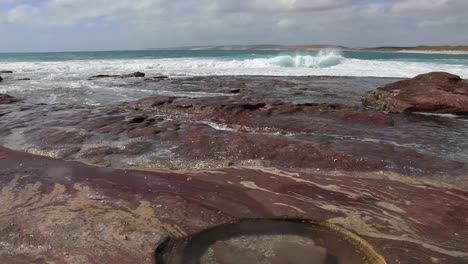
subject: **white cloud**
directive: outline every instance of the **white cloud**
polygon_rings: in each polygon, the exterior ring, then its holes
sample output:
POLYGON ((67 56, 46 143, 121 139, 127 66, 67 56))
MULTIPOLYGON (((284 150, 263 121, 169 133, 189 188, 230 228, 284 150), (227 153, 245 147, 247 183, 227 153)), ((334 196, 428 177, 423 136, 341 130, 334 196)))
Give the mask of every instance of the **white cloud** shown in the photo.
POLYGON ((102 0, 98 1, 88 0, 50 0, 39 6, 21 5, 15 7, 7 13, 8 21, 11 23, 29 24, 35 26, 69 26, 79 23, 84 20, 93 19, 98 19, 113 20, 135 18, 150 13, 159 8, 159 1, 141 0, 136 2, 127 0, 102 0))
POLYGON ((30 16, 34 16, 37 12, 37 11, 34 7, 27 5, 20 5, 8 12, 6 17, 8 22, 11 23, 25 23, 29 22, 29 18, 30 16))
POLYGON ((395 3, 395 4, 392 8, 394 12, 415 12, 436 11, 444 9, 445 9, 450 6, 450 5, 452 1, 448 0, 413 0, 409 1, 405 0, 404 1, 400 0, 395 3))
MULTIPOLYGON (((7 28, 12 25, 35 28, 38 33, 46 30, 59 46, 61 36, 54 33, 59 31, 76 30, 76 46, 88 39, 86 45, 114 44, 116 49, 123 45, 135 48, 213 44, 240 44, 267 43, 290 44, 327 43, 354 46, 400 45, 430 44, 443 42, 447 44, 465 44, 468 33, 468 19, 465 14, 468 7, 468 0, 403 0, 384 1, 364 0, 186 0, 182 1, 160 0, 47 0, 38 5, 27 5, 28 1, 0 0, 0 4, 9 3, 10 10, 0 11, 0 27, 7 28), (91 40, 89 31, 94 33, 91 40)), ((0 43, 0 49, 7 44, 0 43)))
POLYGON ((16 2, 20 2, 17 0, 0 0, 0 5, 5 4, 11 4, 16 2))
POLYGON ((256 9, 261 10, 272 10, 280 12, 302 12, 319 11, 323 10, 336 8, 340 6, 344 6, 354 2, 356 3, 360 1, 340 0, 317 0, 313 1, 307 0, 255 0, 253 5, 256 9))
POLYGON ((281 28, 290 28, 296 25, 297 22, 296 19, 292 18, 288 18, 286 19, 280 19, 282 20, 278 21, 277 26, 281 28))

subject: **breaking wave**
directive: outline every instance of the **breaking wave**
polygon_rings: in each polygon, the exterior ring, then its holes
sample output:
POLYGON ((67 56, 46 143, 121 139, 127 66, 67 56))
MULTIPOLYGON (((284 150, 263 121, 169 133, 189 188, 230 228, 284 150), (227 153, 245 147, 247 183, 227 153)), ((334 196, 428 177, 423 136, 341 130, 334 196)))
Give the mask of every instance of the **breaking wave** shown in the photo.
MULTIPOLYGON (((75 83, 78 87, 90 76, 98 74, 124 74, 137 71, 142 71, 150 75, 189 76, 224 75, 252 75, 285 76, 358 76, 385 77, 411 78, 419 74, 435 71, 446 71, 459 75, 463 78, 468 78, 468 66, 463 59, 451 59, 450 64, 440 60, 404 60, 396 58, 381 59, 387 56, 394 56, 390 54, 373 53, 359 56, 334 50, 322 50, 315 53, 280 53, 265 55, 259 54, 238 54, 234 51, 226 52, 227 55, 218 57, 214 56, 184 56, 161 58, 95 59, 83 60, 45 61, 34 61, 2 62, 2 68, 15 71, 15 78, 29 78, 33 81, 23 83, 30 87, 36 85, 42 86, 46 84, 52 86, 58 82, 68 85, 75 83), (375 59, 367 58, 363 56, 381 56, 375 59)), ((0 91, 5 90, 7 86, 3 85, 0 91)), ((13 89, 14 84, 10 84, 9 89, 13 89)), ((4 75, 3 78, 14 78, 4 75)))
POLYGON ((299 55, 293 56, 288 55, 284 56, 278 56, 269 60, 270 63, 281 67, 294 67, 317 68, 322 68, 335 66, 341 63, 345 59, 340 52, 333 50, 322 50, 315 56, 307 55, 303 56, 299 55))
POLYGON ((346 59, 340 52, 333 50, 323 50, 314 55, 280 55, 273 57, 263 57, 250 59, 237 57, 231 58, 190 58, 168 59, 161 59, 157 61, 160 63, 155 66, 165 66, 181 68, 190 68, 194 69, 199 68, 219 68, 223 69, 244 68, 255 68, 257 69, 266 68, 325 68, 338 65, 346 59))

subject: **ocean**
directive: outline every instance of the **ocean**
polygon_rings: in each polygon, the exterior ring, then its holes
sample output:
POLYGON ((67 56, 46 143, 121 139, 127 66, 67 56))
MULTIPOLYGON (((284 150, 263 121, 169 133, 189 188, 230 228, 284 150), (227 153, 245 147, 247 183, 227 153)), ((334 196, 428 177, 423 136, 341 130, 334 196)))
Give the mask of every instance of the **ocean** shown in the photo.
POLYGON ((400 77, 406 78, 431 71, 448 71, 468 79, 468 55, 424 54, 346 51, 342 52, 334 50, 307 51, 215 50, 146 50, 142 51, 115 51, 81 52, 35 53, 6 53, 0 54, 0 62, 3 67, 14 70, 19 73, 32 74, 37 74, 45 71, 51 74, 72 74, 115 73, 137 71, 155 72, 174 76, 199 75, 255 75, 306 76, 310 75, 343 76, 400 77))
MULTIPOLYGON (((468 55, 420 54, 373 52, 338 51, 334 50, 308 51, 213 50, 144 50, 138 51, 61 52, 47 53, 0 53, 0 70, 12 70, 14 74, 0 74, 5 79, 0 88, 0 92, 28 98, 41 103, 64 103, 77 102, 87 104, 99 104, 136 99, 156 94, 183 96, 187 94, 175 93, 173 89, 167 91, 159 84, 143 84, 127 79, 114 79, 88 80, 90 76, 101 74, 124 74, 138 71, 146 73, 147 76, 166 75, 172 78, 192 76, 211 76, 215 75, 230 76, 256 75, 261 76, 323 76, 356 77, 402 78, 410 78, 416 75, 433 71, 447 71, 468 79, 468 55)), ((368 82, 369 78, 356 78, 350 88, 359 91, 375 88, 382 81, 368 82)), ((203 96, 207 94, 188 94, 190 96, 203 96)))

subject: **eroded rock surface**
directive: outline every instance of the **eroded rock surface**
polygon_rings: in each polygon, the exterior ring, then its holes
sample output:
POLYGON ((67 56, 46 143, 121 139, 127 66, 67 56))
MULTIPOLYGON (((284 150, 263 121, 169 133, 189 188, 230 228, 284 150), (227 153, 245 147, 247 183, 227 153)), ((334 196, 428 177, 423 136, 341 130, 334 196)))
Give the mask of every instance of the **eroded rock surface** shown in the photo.
POLYGON ((467 170, 467 165, 462 162, 432 155, 411 147, 415 138, 430 147, 440 148, 439 140, 444 140, 443 134, 431 127, 406 128, 407 123, 385 114, 338 104, 297 104, 265 100, 260 96, 249 92, 245 95, 203 98, 163 97, 151 97, 134 102, 108 106, 45 105, 24 103, 7 105, 0 109, 3 115, 0 119, 0 144, 31 153, 73 160, 82 160, 104 166, 166 168, 174 169, 215 168, 238 166, 269 166, 306 171, 325 170, 335 173, 346 172, 376 172, 379 177, 388 172, 395 172, 407 175, 430 177, 446 177, 452 181, 467 186, 462 176, 467 170))
MULTIPOLYGON (((53 262, 58 263, 152 263, 152 251, 166 236, 179 237, 239 218, 269 218, 286 217, 307 218, 331 222, 354 232, 368 241, 390 263, 465 263, 468 256, 466 244, 468 217, 467 140, 468 123, 465 119, 420 115, 393 115, 339 103, 305 102, 290 97, 297 93, 318 94, 323 88, 309 85, 308 78, 226 77, 195 77, 166 80, 179 95, 149 97, 130 102, 99 105, 34 103, 31 99, 0 105, 0 144, 19 152, 0 147, 0 259, 7 263, 53 262), (81 161, 99 166, 90 166, 71 161, 81 161)), ((134 83, 154 84, 137 78, 134 83)), ((331 78, 320 78, 319 82, 331 82, 331 78)))
POLYGON ((468 259, 468 248, 466 243, 468 218, 468 192, 437 184, 428 184, 418 180, 407 181, 404 177, 396 176, 385 179, 358 178, 347 176, 331 176, 319 173, 293 173, 277 170, 234 168, 208 171, 176 172, 156 172, 107 169, 15 152, 0 147, 0 238, 2 263, 32 262, 36 261, 62 263, 152 263, 153 249, 168 236, 177 238, 238 218, 306 218, 331 222, 354 232, 366 240, 391 264, 437 263, 462 264, 468 259))
POLYGON ((365 94, 362 100, 364 105, 370 107, 381 110, 394 113, 409 112, 428 112, 439 113, 468 114, 468 83, 455 75, 443 72, 432 72, 434 73, 423 74, 409 80, 404 80, 389 84, 365 94))

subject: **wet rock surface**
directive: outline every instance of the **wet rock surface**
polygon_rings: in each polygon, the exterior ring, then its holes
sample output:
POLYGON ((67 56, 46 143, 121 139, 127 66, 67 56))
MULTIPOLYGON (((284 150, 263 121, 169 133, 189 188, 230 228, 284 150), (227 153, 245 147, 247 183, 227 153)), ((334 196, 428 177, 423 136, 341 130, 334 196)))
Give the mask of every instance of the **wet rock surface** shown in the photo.
POLYGON ((351 230, 366 239, 390 263, 465 263, 468 252, 464 242, 468 236, 463 227, 468 224, 468 164, 466 134, 468 123, 466 119, 419 115, 393 115, 358 107, 359 95, 347 95, 358 103, 344 104, 341 99, 330 103, 296 98, 294 92, 317 93, 324 88, 312 85, 323 81, 328 83, 334 79, 243 77, 193 77, 167 80, 155 84, 166 84, 178 94, 152 96, 133 101, 99 105, 69 104, 42 104, 29 99, 0 104, 0 145, 10 148, 0 148, 0 242, 3 247, 0 252, 9 262, 53 261, 57 263, 116 263, 152 263, 152 251, 166 236, 179 237, 239 218, 275 217, 296 217, 328 221, 351 230), (98 167, 86 165, 70 161, 81 161, 98 167))
POLYGON ((91 76, 90 79, 103 78, 132 78, 141 77, 145 77, 145 73, 139 72, 135 72, 133 73, 121 75, 107 75, 103 74, 99 75, 91 76))
POLYGON ((10 104, 15 103, 21 101, 20 99, 14 97, 7 94, 0 94, 0 104, 10 104))
MULTIPOLYGON (((427 116, 404 118, 342 104, 309 103, 301 104, 272 100, 261 93, 250 91, 243 91, 238 94, 222 96, 193 98, 160 96, 146 98, 132 102, 101 106, 71 105, 58 104, 54 105, 22 103, 3 105, 0 109, 0 144, 11 148, 53 157, 87 161, 101 166, 167 168, 173 169, 212 168, 239 166, 269 166, 306 171, 324 170, 339 173, 343 171, 351 172, 377 172, 380 176, 389 171, 413 176, 442 177, 465 186, 467 181, 462 177, 466 171, 464 141, 451 137, 449 142, 460 149, 459 153, 444 142, 449 133, 459 132, 450 127, 438 126, 427 116), (455 154, 458 159, 452 159, 446 153, 455 154)), ((459 122, 462 128, 465 123, 459 122)))
POLYGON ((143 79, 146 81, 151 82, 158 82, 162 80, 168 79, 170 77, 163 75, 157 75, 159 76, 154 76, 147 78, 143 79))
POLYGON ((224 99, 219 99, 223 104, 216 100, 194 99, 180 99, 171 104, 167 103, 168 98, 150 98, 134 103, 140 107, 147 100, 154 104, 162 104, 145 110, 135 110, 133 103, 110 108, 60 105, 31 105, 23 104, 6 106, 1 121, 1 143, 12 148, 25 150, 32 153, 61 158, 85 160, 100 165, 118 167, 126 166, 181 169, 200 168, 213 168, 243 165, 256 165, 309 170, 378 172, 389 171, 411 175, 432 176, 450 175, 455 179, 466 170, 466 164, 424 154, 409 148, 354 139, 365 136, 373 137, 384 136, 381 132, 394 126, 392 118, 384 114, 368 112, 360 109, 346 106, 277 104, 268 107, 266 103, 228 102, 224 99))
POLYGON ((435 72, 424 74, 417 76, 412 79, 392 83, 367 93, 363 98, 363 104, 370 107, 389 112, 399 113, 404 112, 426 112, 441 113, 468 114, 468 83, 455 75, 443 72, 435 72))
MULTIPOLYGON (((47 80, 42 79, 43 75, 35 75, 16 73, 13 77, 17 78, 31 78, 32 82, 15 82, 10 79, 7 86, 2 86, 5 90, 1 92, 20 98, 24 98, 33 103, 55 103, 104 105, 120 101, 133 101, 146 97, 162 95, 167 96, 204 97, 224 96, 249 91, 260 92, 270 99, 286 102, 301 103, 337 103, 356 106, 361 106, 361 95, 367 91, 400 79, 388 78, 377 78, 323 77, 282 77, 260 76, 215 76, 193 77, 174 77, 152 81, 141 78, 101 78, 87 79, 87 76, 82 78, 78 76, 65 83, 47 85, 47 80), (99 86, 103 89, 95 89, 99 86), (53 98, 49 94, 54 94, 53 98), (79 89, 75 88, 79 85, 79 89)), ((125 73, 117 74, 110 73, 106 75, 122 75, 125 73)), ((145 79, 151 79, 151 75, 145 79)))
POLYGON ((451 187, 408 180, 397 175, 384 179, 357 178, 348 175, 334 176, 317 173, 293 173, 277 170, 237 168, 193 172, 157 172, 107 169, 11 151, 0 147, 0 231, 2 247, 0 256, 9 263, 38 260, 61 263, 153 263, 153 250, 168 236, 176 239, 239 218, 306 218, 329 222, 343 227, 357 234, 371 244, 374 249, 386 259, 387 263, 465 263, 468 257, 468 249, 465 242, 468 234, 465 227, 468 223, 468 193, 451 187))

